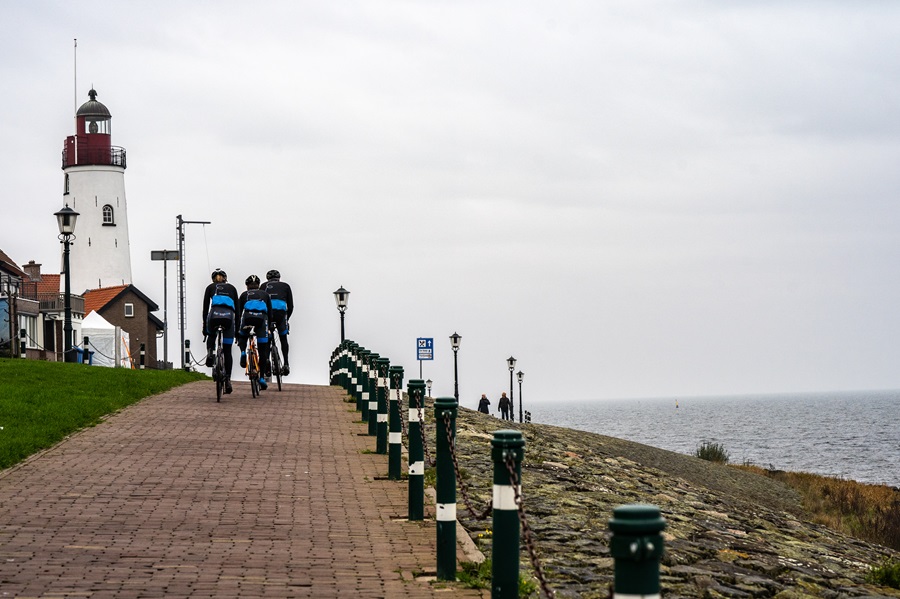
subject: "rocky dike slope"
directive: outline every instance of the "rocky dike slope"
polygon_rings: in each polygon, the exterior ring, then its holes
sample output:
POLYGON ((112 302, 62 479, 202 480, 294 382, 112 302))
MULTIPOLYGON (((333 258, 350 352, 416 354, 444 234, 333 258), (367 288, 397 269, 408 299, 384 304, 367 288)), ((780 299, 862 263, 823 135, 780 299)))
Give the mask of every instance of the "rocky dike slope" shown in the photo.
MULTIPOLYGON (((542 567, 557 597, 610 597, 613 578, 613 560, 610 556, 608 522, 616 506, 642 502, 659 506, 666 521, 664 556, 660 567, 663 597, 795 598, 804 597, 900 597, 900 590, 868 584, 864 579, 871 566, 891 556, 900 559, 898 552, 839 533, 810 521, 796 492, 779 482, 738 469, 620 439, 547 425, 511 423, 461 407, 457 422, 457 456, 472 507, 479 516, 490 505, 493 467, 489 451, 494 430, 520 429, 526 441, 522 475, 525 510, 542 567)), ((457 490, 458 518, 480 550, 489 558, 491 518, 479 519, 466 508, 462 490, 457 490)), ((434 453, 433 420, 426 423, 431 457, 434 453)), ((521 551, 521 571, 532 572, 527 551, 521 551)))

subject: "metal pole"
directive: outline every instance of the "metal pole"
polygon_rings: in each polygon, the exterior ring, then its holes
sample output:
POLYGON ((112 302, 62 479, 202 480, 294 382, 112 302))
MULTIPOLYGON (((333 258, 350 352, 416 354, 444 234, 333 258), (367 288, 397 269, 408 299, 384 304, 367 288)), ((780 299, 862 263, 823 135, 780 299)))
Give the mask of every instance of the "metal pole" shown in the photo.
POLYGON ((71 288, 70 265, 70 243, 69 236, 65 235, 63 240, 64 248, 64 265, 65 275, 64 308, 65 312, 64 321, 64 362, 75 362, 74 357, 72 354, 72 336, 73 330, 72 326, 71 303, 71 288))
POLYGON ((523 458, 525 442, 520 431, 508 430, 495 431, 492 441, 492 458, 494 463, 493 478, 493 504, 492 577, 492 599, 518 598, 520 531, 520 526, 516 493, 521 494, 521 463, 523 458), (514 488, 509 469, 507 464, 508 460, 512 460, 518 489, 514 488))
POLYGON ((420 379, 413 379, 408 382, 408 400, 409 404, 408 419, 408 448, 409 452, 408 461, 408 520, 413 521, 424 521, 424 472, 425 468, 420 417, 420 409, 425 407, 423 397, 425 389, 425 383, 420 379))
POLYGON ((458 376, 458 369, 457 356, 458 350, 454 348, 454 396, 458 405, 459 399, 458 376))
POLYGON ((181 214, 176 217, 177 223, 177 247, 179 254, 178 294, 179 300, 179 324, 181 356, 181 368, 185 370, 189 370, 189 364, 187 356, 189 349, 185 342, 185 280, 184 257, 184 223, 181 214))
POLYGON ((514 393, 513 372, 514 368, 510 368, 510 420, 513 421, 515 420, 514 393))
POLYGON ((523 412, 522 389, 522 382, 520 379, 519 384, 520 397, 519 401, 520 405, 519 410, 519 423, 523 423, 523 412))
MULTIPOLYGON (((376 451, 377 454, 388 454, 388 414, 387 397, 388 393, 389 359, 385 357, 379 357, 376 361, 377 391, 376 410, 377 416, 375 421, 376 451)), ((373 421, 371 410, 370 412, 370 434, 373 421)))
POLYGON ((344 319, 345 313, 344 315, 344 310, 340 310, 341 333, 341 341, 343 342, 345 339, 345 332, 344 319))
POLYGON ((450 445, 455 437, 456 419, 458 403, 455 398, 436 398, 434 405, 435 413, 436 447, 436 498, 437 580, 454 581, 456 573, 456 487, 455 474, 450 445), (449 419, 449 428, 445 423, 445 417, 449 419))
POLYGON ((163 260, 164 264, 164 320, 163 318, 164 326, 164 354, 163 369, 168 369, 168 333, 167 310, 167 264, 168 260, 163 260))
POLYGON ((185 335, 186 320, 185 307, 186 300, 185 287, 185 261, 184 244, 185 238, 184 229, 184 225, 189 224, 211 224, 210 221, 189 221, 183 220, 182 215, 177 215, 176 219, 177 225, 177 235, 179 270, 179 324, 182 353, 182 362, 181 366, 185 371, 190 370, 190 361, 188 356, 189 352, 189 344, 186 344, 185 335))
POLYGON ((401 480, 401 474, 402 424, 398 397, 401 392, 404 369, 400 366, 391 366, 389 370, 390 379, 388 388, 389 396, 388 423, 389 427, 388 436, 388 454, 389 458, 388 471, 388 479, 393 480, 401 480))

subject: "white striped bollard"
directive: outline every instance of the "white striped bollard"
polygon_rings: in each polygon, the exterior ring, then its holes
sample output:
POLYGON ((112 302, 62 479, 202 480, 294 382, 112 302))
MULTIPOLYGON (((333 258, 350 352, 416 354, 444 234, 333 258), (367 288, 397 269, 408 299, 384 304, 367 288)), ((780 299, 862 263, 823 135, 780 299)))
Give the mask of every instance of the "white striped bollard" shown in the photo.
POLYGON ((436 474, 437 576, 438 580, 453 581, 456 575, 456 483, 450 443, 455 437, 456 419, 458 403, 454 397, 444 397, 435 399, 436 461, 436 474), (449 432, 444 418, 449 418, 449 432))
POLYGON ((388 422, 389 427, 388 436, 388 479, 393 480, 401 480, 402 423, 398 396, 402 393, 402 385, 404 370, 402 366, 391 366, 389 370, 389 399, 388 422))

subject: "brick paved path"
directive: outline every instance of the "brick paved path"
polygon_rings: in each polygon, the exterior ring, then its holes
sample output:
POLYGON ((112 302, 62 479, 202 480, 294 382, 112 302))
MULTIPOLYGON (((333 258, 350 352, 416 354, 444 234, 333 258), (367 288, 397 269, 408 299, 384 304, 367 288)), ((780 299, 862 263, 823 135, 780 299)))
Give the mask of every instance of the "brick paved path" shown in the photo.
POLYGON ((287 385, 282 393, 267 391, 258 399, 251 399, 248 384, 240 384, 220 405, 215 402, 212 382, 199 382, 142 401, 93 428, 78 433, 52 449, 0 475, 0 597, 335 597, 488 597, 487 592, 441 587, 417 575, 435 571, 435 528, 432 505, 426 500, 431 518, 420 524, 406 521, 407 484, 386 480, 387 456, 363 453, 376 447, 354 409, 335 387, 287 385))

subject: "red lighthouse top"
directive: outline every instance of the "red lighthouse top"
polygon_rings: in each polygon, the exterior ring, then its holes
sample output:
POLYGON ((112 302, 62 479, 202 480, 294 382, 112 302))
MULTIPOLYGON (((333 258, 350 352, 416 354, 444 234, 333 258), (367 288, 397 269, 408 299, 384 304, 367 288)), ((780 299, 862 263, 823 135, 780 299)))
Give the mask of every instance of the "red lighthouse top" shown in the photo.
POLYGON ((82 105, 76 112, 76 134, 66 138, 62 156, 62 168, 86 165, 110 165, 125 168, 126 164, 126 154, 124 148, 111 146, 111 114, 105 105, 96 100, 97 92, 92 88, 89 92, 90 100, 82 105))

